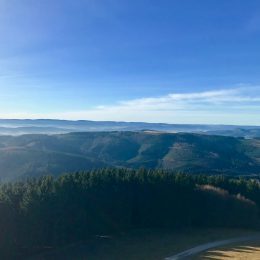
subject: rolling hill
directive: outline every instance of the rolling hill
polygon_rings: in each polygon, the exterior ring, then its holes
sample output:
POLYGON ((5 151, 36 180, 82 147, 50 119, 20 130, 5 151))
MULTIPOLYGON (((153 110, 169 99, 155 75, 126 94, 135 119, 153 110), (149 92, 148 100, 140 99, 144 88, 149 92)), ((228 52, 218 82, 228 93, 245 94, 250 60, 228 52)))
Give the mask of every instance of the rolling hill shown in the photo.
POLYGON ((206 173, 215 174, 219 173, 237 175, 248 175, 260 173, 260 139, 248 139, 219 136, 184 133, 172 134, 174 133, 163 133, 150 131, 132 132, 125 131, 121 132, 89 132, 49 135, 0 136, 0 177, 2 181, 12 180, 29 177, 36 177, 45 174, 59 175, 65 172, 72 172, 97 168, 112 167, 141 168, 139 167, 152 168, 158 168, 167 169, 189 173, 206 173))
POLYGON ((0 119, 0 135, 11 135, 34 134, 60 134, 73 132, 114 131, 138 131, 149 130, 165 132, 205 133, 211 135, 217 135, 252 138, 260 137, 260 126, 246 126, 224 125, 212 125, 190 124, 174 124, 156 123, 134 122, 97 121, 81 120, 77 121, 63 120, 39 119, 34 120, 26 119, 22 120, 14 119, 0 119))

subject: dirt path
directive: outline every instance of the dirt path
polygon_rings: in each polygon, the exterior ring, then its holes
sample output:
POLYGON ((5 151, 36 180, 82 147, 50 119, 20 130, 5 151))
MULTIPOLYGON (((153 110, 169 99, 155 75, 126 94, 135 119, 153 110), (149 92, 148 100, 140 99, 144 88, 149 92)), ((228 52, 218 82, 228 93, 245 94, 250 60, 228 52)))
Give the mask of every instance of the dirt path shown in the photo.
POLYGON ((244 242, 257 240, 260 239, 260 234, 257 235, 240 237, 224 240, 212 242, 197 246, 193 248, 187 250, 175 255, 165 258, 165 260, 175 260, 184 259, 202 252, 212 248, 218 247, 234 243, 244 242))

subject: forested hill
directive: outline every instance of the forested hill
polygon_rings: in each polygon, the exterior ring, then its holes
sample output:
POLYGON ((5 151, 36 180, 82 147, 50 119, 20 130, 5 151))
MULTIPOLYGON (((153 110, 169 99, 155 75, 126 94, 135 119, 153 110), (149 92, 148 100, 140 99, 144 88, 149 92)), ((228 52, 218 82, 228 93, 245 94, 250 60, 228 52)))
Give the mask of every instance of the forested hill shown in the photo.
POLYGON ((206 173, 210 174, 219 173, 241 175, 260 174, 260 139, 247 139, 219 136, 212 136, 193 134, 174 134, 143 131, 141 132, 94 132, 74 133, 59 135, 33 135, 11 136, 0 136, 0 177, 3 181, 42 175, 47 174, 58 175, 65 172, 73 172, 97 168, 112 167, 141 168, 156 168, 169 169, 189 173, 206 173))
POLYGON ((258 181, 218 176, 212 177, 174 174, 160 170, 148 170, 103 169, 89 172, 64 175, 55 179, 48 176, 33 180, 0 185, 0 259, 26 259, 25 254, 35 250, 50 248, 55 248, 80 241, 88 241, 97 235, 111 235, 129 230, 163 228, 170 230, 175 230, 212 227, 217 228, 246 228, 259 229, 260 225, 259 213, 260 205, 260 185, 258 181))

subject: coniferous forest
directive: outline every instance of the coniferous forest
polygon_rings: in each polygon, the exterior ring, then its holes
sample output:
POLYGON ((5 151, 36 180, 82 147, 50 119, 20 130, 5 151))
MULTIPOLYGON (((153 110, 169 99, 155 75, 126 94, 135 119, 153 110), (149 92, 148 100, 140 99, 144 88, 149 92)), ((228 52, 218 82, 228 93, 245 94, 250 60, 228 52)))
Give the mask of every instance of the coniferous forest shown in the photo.
POLYGON ((155 170, 100 169, 91 171, 71 174, 66 174, 56 178, 49 176, 12 183, 2 183, 0 189, 0 250, 5 257, 10 252, 15 253, 24 248, 38 248, 50 246, 56 247, 83 240, 96 235, 109 234, 140 228, 160 228, 177 229, 199 227, 251 228, 258 229, 260 225, 260 180, 222 176, 191 175, 177 174, 169 171, 155 170))

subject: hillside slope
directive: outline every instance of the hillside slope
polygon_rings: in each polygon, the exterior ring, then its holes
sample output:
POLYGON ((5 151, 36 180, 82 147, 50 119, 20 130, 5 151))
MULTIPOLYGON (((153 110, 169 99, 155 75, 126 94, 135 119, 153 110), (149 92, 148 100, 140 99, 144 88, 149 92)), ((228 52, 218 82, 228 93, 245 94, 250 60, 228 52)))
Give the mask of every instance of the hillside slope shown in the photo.
POLYGON ((17 178, 22 178, 30 176, 39 176, 45 174, 51 174, 58 175, 64 172, 78 171, 82 170, 105 167, 117 167, 138 168, 142 167, 151 168, 160 168, 191 173, 219 173, 241 175, 256 174, 260 174, 260 139, 252 139, 248 140, 239 138, 180 133, 176 134, 152 132, 85 132, 83 133, 75 133, 55 135, 33 135, 11 136, 0 136, 0 178, 3 180, 13 180, 17 178))

